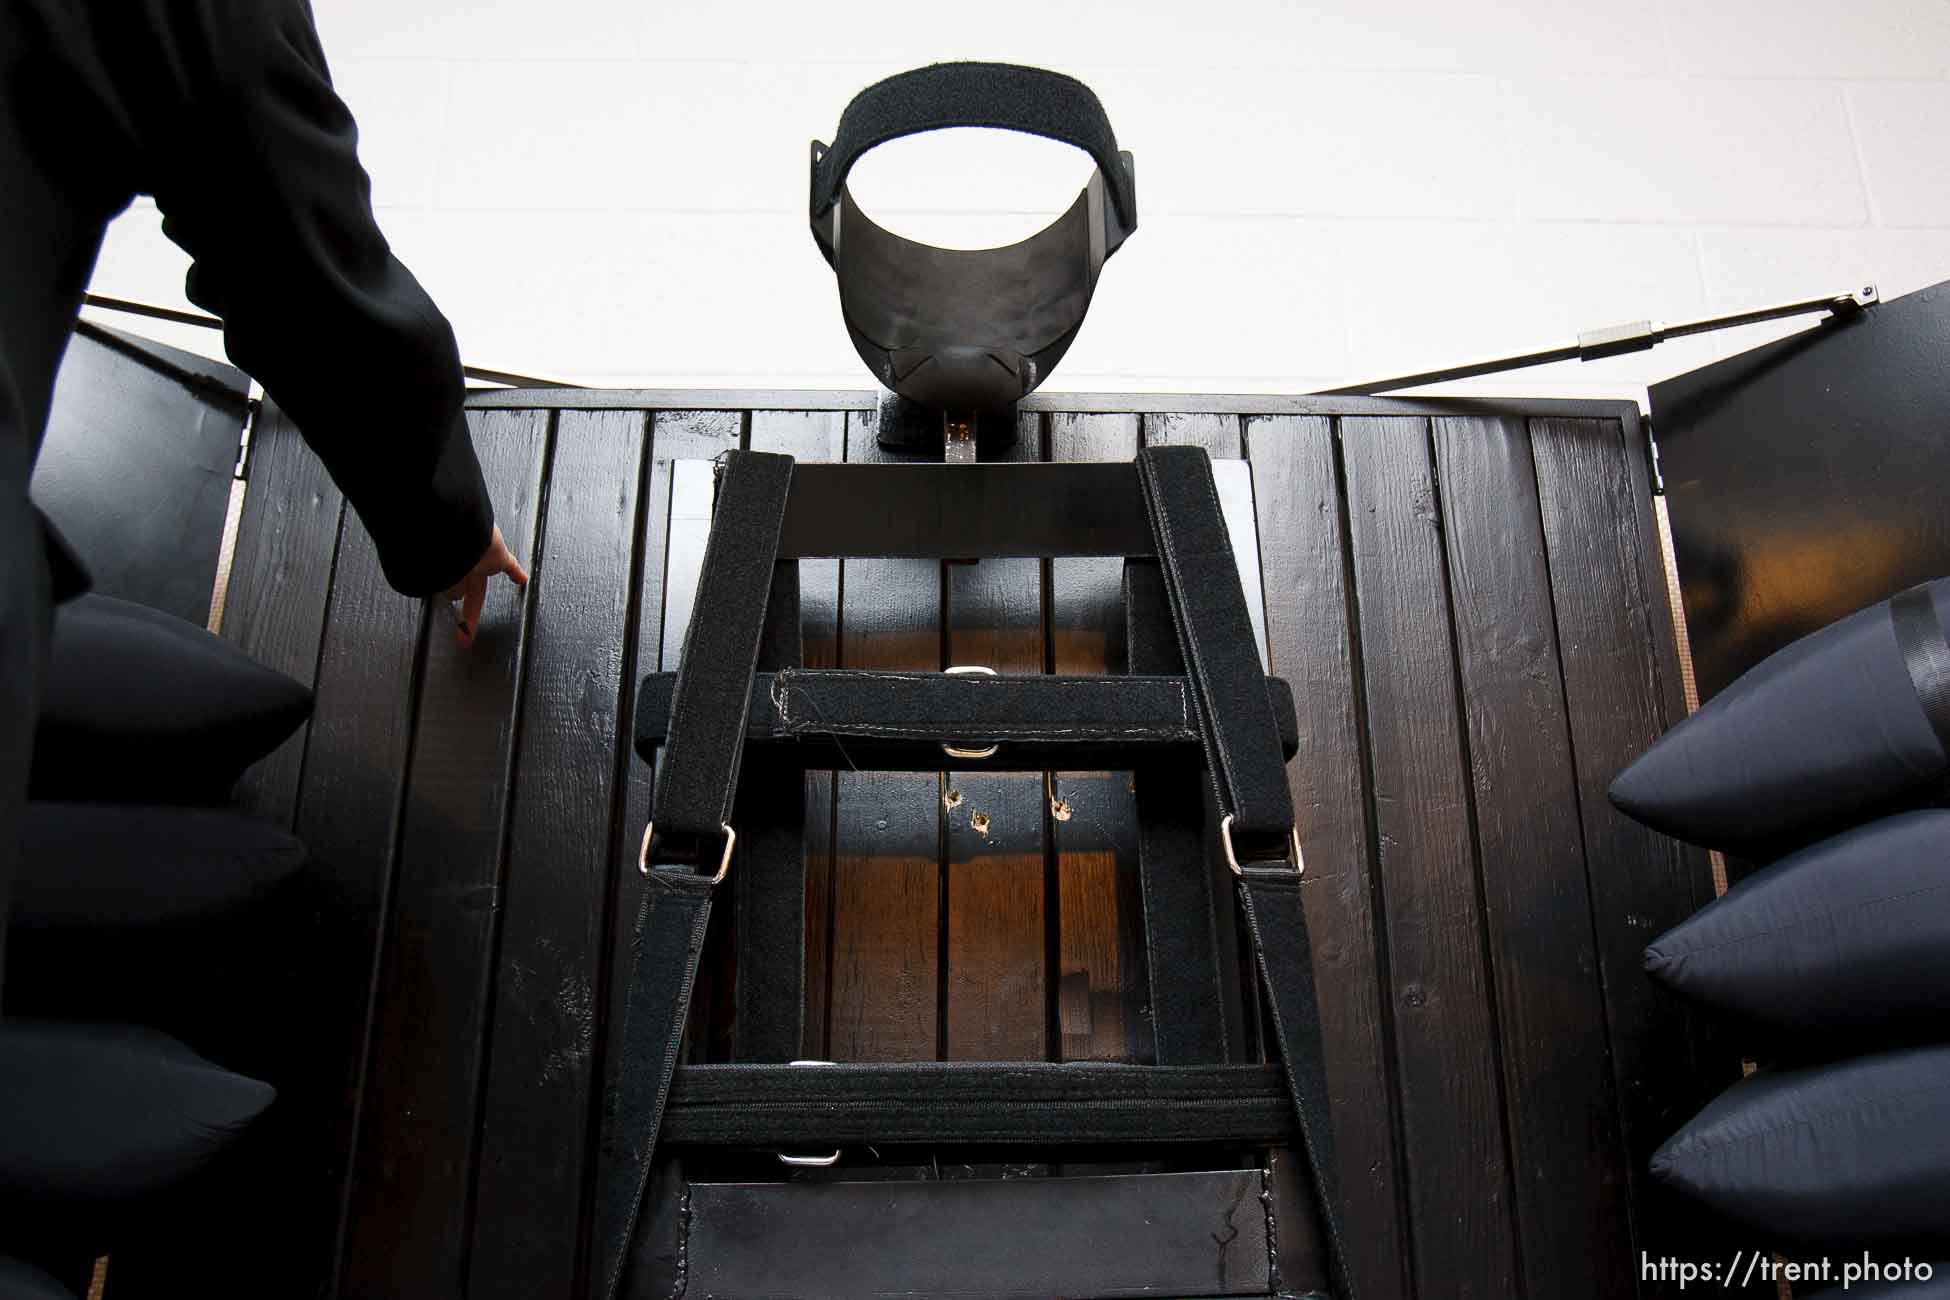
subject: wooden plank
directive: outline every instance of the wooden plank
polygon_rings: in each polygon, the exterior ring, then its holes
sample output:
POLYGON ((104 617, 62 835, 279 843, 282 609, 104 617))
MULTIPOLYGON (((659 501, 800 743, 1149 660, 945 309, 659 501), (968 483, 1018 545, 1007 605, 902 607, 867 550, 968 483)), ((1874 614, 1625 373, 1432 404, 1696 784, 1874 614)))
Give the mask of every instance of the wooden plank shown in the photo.
POLYGON ((1241 457, 1244 453, 1242 421, 1237 415, 1215 412, 1173 411, 1169 412, 1147 412, 1141 417, 1143 446, 1192 445, 1203 447, 1213 459, 1241 457))
MULTIPOLYGON (((1048 989, 1045 870, 1046 780, 1042 773, 969 771, 944 777, 946 977, 943 1035, 945 1060, 1048 1060, 1046 995, 1048 989)), ((946 646, 949 665, 987 667, 1001 674, 1041 674, 1045 665, 1042 560, 1004 558, 946 564, 946 646)), ((1043 458, 1041 418, 1022 416, 1018 440, 1002 459, 1031 462, 1043 458)))
MULTIPOLYGON (((1155 1061, 1148 995, 1134 800, 1130 772, 1064 772, 1051 774, 1053 819, 1051 825, 1058 895, 1058 1060, 1155 1061)), ((1114 558, 1059 558, 1049 564, 1051 667, 1060 675, 1127 672, 1122 595, 1122 561, 1114 558)), ((1057 461, 1128 461, 1137 454, 1137 416, 1052 414, 1049 418, 1049 459, 1057 461)))
POLYGON ((1460 417, 1433 421, 1456 642, 1488 939, 1494 972, 1523 1285, 1527 1295, 1625 1297, 1635 1290, 1623 1156, 1612 1089, 1566 708, 1529 434, 1521 418, 1460 417))
MULTIPOLYGON (((309 685, 314 684, 344 505, 342 494, 304 443, 295 424, 267 398, 253 427, 249 477, 234 554, 233 576, 226 598, 222 635, 257 660, 309 685)), ((270 822, 289 826, 295 813, 307 732, 305 726, 242 775, 232 801, 270 822)))
MULTIPOLYGON (((809 771, 806 775, 806 996, 801 1056, 819 1059, 824 1051, 831 927, 832 844, 834 773, 809 771)), ((846 426, 843 413, 823 411, 753 411, 749 436, 750 449, 791 454, 800 462, 830 462, 844 459, 846 426)), ((799 562, 802 648, 806 667, 829 668, 837 665, 840 573, 838 560, 806 559, 799 562)))
MULTIPOLYGON (((393 886, 395 849, 429 608, 426 602, 398 594, 386 581, 371 535, 351 511, 345 515, 331 595, 331 613, 319 658, 317 700, 307 744, 296 832, 308 847, 303 879, 316 935, 309 941, 312 999, 302 1016, 314 1061, 280 1084, 280 1105, 317 1128, 318 1156, 293 1160, 289 1176, 317 1186, 295 1189, 290 1200, 267 1198, 276 1218, 318 1235, 319 1260, 335 1279, 344 1200, 367 1062, 368 1031, 386 909, 393 886)), ((295 1280, 311 1278, 310 1246, 299 1244, 276 1265, 295 1280)), ((442 614, 434 627, 447 632, 452 622, 442 614)))
MULTIPOLYGON (((465 1290, 469 1203, 494 931, 503 881, 506 800, 524 662, 527 603, 521 590, 501 581, 492 587, 475 646, 463 651, 451 635, 430 635, 407 785, 397 877, 382 963, 348 1224, 342 1288, 351 1295, 449 1295, 465 1290)), ((478 413, 469 421, 501 529, 516 553, 532 555, 550 418, 544 413, 478 413)))
POLYGON ((1516 1286, 1511 1195, 1496 1044, 1496 1025, 1485 955, 1443 559, 1439 508, 1425 420, 1348 418, 1341 425, 1363 677, 1404 1150, 1413 1155, 1406 1186, 1414 1276, 1432 1294, 1508 1295, 1516 1286))
MULTIPOLYGON (((840 772, 836 779, 826 1060, 935 1060, 939 1050, 942 783, 937 775, 840 772)), ((885 559, 842 562, 839 667, 942 668, 942 567, 935 561, 885 559)), ((876 444, 877 411, 848 414, 846 460, 869 462, 896 459, 876 444)))
POLYGON ((468 1294, 477 1297, 575 1294, 582 1221, 599 980, 612 858, 612 803, 620 764, 628 763, 628 727, 619 713, 646 416, 630 412, 567 412, 559 416, 550 461, 547 513, 531 570, 533 608, 514 773, 480 1140, 468 1294))
POLYGON ((1292 685, 1304 745, 1287 770, 1307 862, 1306 914, 1314 959, 1352 1274, 1364 1298, 1396 1300, 1409 1294, 1401 1152, 1398 1148, 1385 966, 1380 942, 1356 636, 1351 626, 1349 559, 1333 432, 1326 417, 1271 417, 1248 419, 1245 436, 1254 479, 1272 669, 1292 685))
POLYGON ((1665 598, 1648 571, 1657 546, 1642 511, 1643 473, 1617 421, 1545 420, 1531 422, 1532 442, 1562 657, 1585 853, 1629 1187, 1635 1208, 1637 1250, 1688 1258, 1702 1244, 1696 1214, 1644 1174, 1651 1152, 1736 1074, 1734 1065, 1702 1056, 1689 1011, 1677 996, 1642 974, 1644 944, 1689 914, 1711 884, 1703 854, 1633 822, 1611 806, 1605 791, 1613 776, 1661 735, 1670 719, 1673 684, 1661 670, 1658 645, 1665 598))

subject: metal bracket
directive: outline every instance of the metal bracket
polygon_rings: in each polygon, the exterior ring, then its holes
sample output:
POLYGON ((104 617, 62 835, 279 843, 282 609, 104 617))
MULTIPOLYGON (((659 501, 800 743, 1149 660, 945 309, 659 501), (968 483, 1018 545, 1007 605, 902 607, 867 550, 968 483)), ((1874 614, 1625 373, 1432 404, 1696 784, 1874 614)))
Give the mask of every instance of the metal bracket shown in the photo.
POLYGON ((1727 314, 1667 324, 1643 320, 1582 332, 1573 343, 1517 354, 1463 363, 1427 371, 1322 390, 1317 395, 1368 396, 1403 389, 1570 360, 1591 361, 1649 349, 1666 340, 1798 316, 1824 312, 1837 317, 1850 317, 1879 302, 1878 290, 1871 283, 1856 290, 1810 298, 1727 314))

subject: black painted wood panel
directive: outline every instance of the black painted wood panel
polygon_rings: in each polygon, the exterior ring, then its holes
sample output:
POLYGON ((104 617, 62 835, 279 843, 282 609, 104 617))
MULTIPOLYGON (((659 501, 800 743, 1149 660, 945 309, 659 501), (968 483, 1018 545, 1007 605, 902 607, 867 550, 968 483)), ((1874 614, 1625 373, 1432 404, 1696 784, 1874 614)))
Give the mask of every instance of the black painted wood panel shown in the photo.
MULTIPOLYGON (((1049 399, 1025 412, 1020 457, 1127 459, 1141 443, 1191 443, 1248 464, 1272 667, 1293 684, 1303 742, 1290 774, 1309 862, 1309 905, 1355 1270, 1367 1297, 1639 1293, 1634 1253, 1714 1245, 1646 1185, 1645 1154, 1735 1068, 1638 970, 1644 939, 1711 896, 1703 860, 1618 818, 1602 795, 1611 774, 1679 715, 1678 677, 1636 421, 1611 404, 1163 400, 1049 399)), ((273 414, 262 425, 225 635, 319 687, 319 714, 303 737, 253 775, 243 797, 312 841, 304 907, 317 926, 316 986, 292 1004, 321 1031, 282 1070, 300 1077, 280 1102, 304 1154, 235 1226, 267 1234, 217 1274, 260 1260, 301 1293, 366 1297, 587 1293, 585 1205, 604 1160, 595 1139, 614 1066, 616 976, 638 905, 634 851, 650 803, 651 773, 620 741, 641 673, 674 669, 708 523, 711 457, 733 446, 879 461, 871 404, 780 410, 579 400, 476 403, 475 423, 509 539, 537 573, 527 597, 501 589, 474 651, 457 652, 445 613, 387 591, 365 535, 291 430, 273 414), (343 1226, 336 1222, 354 1128, 358 1135, 343 1226)), ((940 776, 809 773, 806 1055, 881 1060, 970 1055, 1145 1060, 1151 1052, 1128 774, 940 776)), ((937 667, 967 660, 1017 672, 1122 670, 1117 561, 804 561, 803 636, 810 665, 937 667)), ((730 1052, 729 998, 701 991, 693 1055, 730 1052)), ((712 983, 729 979, 728 944, 714 934, 712 983)))
POLYGON ((619 775, 632 760, 619 707, 646 417, 634 412, 567 412, 559 415, 549 465, 547 509, 530 569, 532 618, 527 646, 491 1002, 470 1260, 471 1296, 573 1295, 583 1223, 582 1177, 588 1146, 606 889, 613 865, 611 822, 619 775))
POLYGON ((1411 1154, 1406 1184, 1410 1253, 1419 1295, 1439 1284, 1449 1296, 1509 1296, 1517 1284, 1500 1049, 1480 897, 1443 551, 1442 512, 1431 465, 1428 422, 1418 418, 1347 418, 1341 422, 1359 630, 1364 664, 1365 705, 1404 1148, 1411 1154))
POLYGON ((1336 439, 1327 417, 1266 416, 1248 420, 1246 435, 1254 479, 1273 671, 1290 681, 1298 709, 1302 750, 1288 770, 1307 867, 1306 904, 1320 1006, 1353 1276, 1363 1296, 1385 1300, 1410 1294, 1402 1168, 1386 958, 1380 931, 1381 900, 1371 816, 1359 645, 1336 439))
MULTIPOLYGON (((503 898, 512 759, 523 682, 529 600, 506 582, 492 585, 475 644, 463 651, 449 629, 436 626, 429 638, 408 775, 397 871, 374 1010, 371 1054, 360 1117, 341 1289, 348 1296, 417 1297, 461 1293, 467 1285, 468 1216, 476 1161, 485 1033, 493 988, 493 947, 503 898)), ((502 532, 516 553, 533 555, 551 417, 545 412, 483 413, 469 419, 502 532)))

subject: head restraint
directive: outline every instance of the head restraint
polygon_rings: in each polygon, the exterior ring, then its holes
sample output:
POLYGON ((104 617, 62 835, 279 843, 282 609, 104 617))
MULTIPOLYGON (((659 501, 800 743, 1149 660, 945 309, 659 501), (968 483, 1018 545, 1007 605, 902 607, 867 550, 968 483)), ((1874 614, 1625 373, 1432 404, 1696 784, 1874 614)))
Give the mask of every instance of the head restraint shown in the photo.
POLYGON ((857 351, 882 384, 904 397, 942 410, 989 410, 1008 406, 1040 385, 1067 349, 1082 322, 1104 261, 1137 226, 1132 154, 1120 151, 1101 104, 1090 89, 1072 77, 1036 68, 991 63, 948 63, 898 74, 863 90, 846 106, 832 145, 812 144, 810 221, 813 235, 836 272, 844 317, 857 351), (893 138, 949 127, 987 127, 1022 131, 1070 144, 1092 155, 1097 168, 1073 205, 1044 230, 1012 246, 978 250, 942 249, 901 238, 863 215, 844 183, 859 156, 893 138))

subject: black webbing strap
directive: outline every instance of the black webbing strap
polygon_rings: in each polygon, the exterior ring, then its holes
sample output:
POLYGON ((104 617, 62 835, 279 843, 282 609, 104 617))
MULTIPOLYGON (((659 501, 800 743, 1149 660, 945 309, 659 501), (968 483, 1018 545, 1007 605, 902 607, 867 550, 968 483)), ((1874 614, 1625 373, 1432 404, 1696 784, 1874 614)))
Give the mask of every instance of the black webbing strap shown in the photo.
MULTIPOLYGON (((879 771, 935 771, 958 765, 981 770, 1115 770, 1154 760, 1188 764, 1194 773, 1204 765, 1203 740, 1182 672, 1136 676, 974 675, 841 669, 798 670, 757 673, 752 686, 747 725, 748 764, 764 757, 795 758, 801 768, 848 768, 879 771), (958 760, 942 753, 943 740, 1002 747, 993 758, 958 760)), ((675 675, 651 674, 640 683, 634 723, 636 752, 651 761, 667 736, 675 675)), ((1282 680, 1266 678, 1285 754, 1297 751, 1297 726, 1290 688, 1282 680)), ((1158 620, 1174 669, 1178 661, 1161 586, 1157 588, 1158 620)))
POLYGON ((1321 1211, 1339 1300, 1355 1300, 1339 1213, 1340 1204, 1317 995, 1302 897, 1302 862, 1298 859, 1294 812, 1270 703, 1256 684, 1263 675, 1249 613, 1205 451, 1194 447, 1147 447, 1138 457, 1141 484, 1158 545, 1160 566, 1195 702, 1200 712, 1219 809, 1233 818, 1228 850, 1297 1119, 1300 1123, 1310 1177, 1321 1211), (1277 858, 1277 865, 1253 866, 1277 858))
POLYGON ((1208 762, 1220 808, 1232 817, 1229 843, 1238 862, 1288 858, 1295 819, 1271 703, 1260 685, 1264 676, 1251 620, 1206 453, 1198 447, 1168 446, 1144 449, 1137 459, 1144 498, 1158 547, 1161 569, 1208 751, 1208 762))
POLYGON ((1178 1067, 1097 1063, 1042 1063, 915 1062, 801 1066, 718 1064, 681 1067, 676 1073, 660 1138, 669 1145, 829 1148, 840 1144, 983 1145, 1018 1146, 1174 1143, 1284 1145, 1299 1137, 1289 1092, 1279 1066, 1255 1064, 1178 1067))
POLYGON ((599 1192, 596 1222, 606 1296, 616 1296, 645 1195, 661 1117, 679 1051, 710 912, 712 890, 730 863, 733 840, 730 823, 743 747, 750 683, 761 649, 779 536, 793 464, 790 456, 732 451, 723 462, 698 593, 685 639, 671 727, 639 863, 648 881, 633 943, 634 957, 624 1011, 619 1088, 606 1142, 616 1161, 599 1192), (664 864, 687 853, 704 868, 664 864))
POLYGON ((1932 582, 1906 590, 1889 600, 1889 608, 1897 643, 1913 686, 1927 718, 1946 755, 1950 757, 1950 644, 1932 598, 1932 582))
POLYGON ((782 454, 737 451, 724 456, 697 599, 685 637, 679 680, 652 811, 658 861, 686 856, 703 865, 730 819, 743 750, 751 681, 759 651, 794 461, 782 454))
POLYGON ((636 1230, 648 1183, 658 1129, 681 1044, 710 913, 714 881, 687 868, 658 867, 647 872, 647 885, 632 942, 631 986, 627 997, 619 1076, 606 1147, 613 1160, 598 1191, 595 1225, 604 1296, 615 1297, 636 1230))
POLYGON ((1267 869, 1245 868, 1238 877, 1238 895, 1251 940, 1301 1136, 1311 1185, 1321 1214, 1339 1300, 1355 1300, 1340 1216, 1341 1198, 1323 1050, 1323 1040, 1310 946, 1303 905, 1301 873, 1282 867, 1267 869))
POLYGON ((1085 84, 1065 75, 1038 68, 996 63, 958 62, 932 65, 889 77, 859 92, 843 111, 835 137, 813 167, 809 215, 816 221, 835 204, 851 166, 866 151, 901 136, 950 127, 987 127, 1013 130, 1058 140, 1088 152, 1095 160, 1126 229, 1136 228, 1134 181, 1121 164, 1115 135, 1098 98, 1085 84))
MULTIPOLYGON (((1218 911, 1204 833, 1206 811, 1198 776, 1200 760, 1144 764, 1132 772, 1138 830, 1140 884, 1156 1059, 1161 1067, 1228 1061, 1227 1019, 1217 940, 1218 911)), ((1158 563, 1139 560, 1126 563, 1124 577, 1128 665, 1133 673, 1182 673, 1184 668, 1158 563)))
MULTIPOLYGON (((805 981, 804 948, 806 775, 803 766, 759 754, 748 755, 739 783, 733 823, 739 833, 737 869, 732 876, 736 953, 734 1053, 739 1061, 787 1062, 801 1055, 805 981)), ((776 563, 757 666, 766 670, 789 670, 802 664, 798 562, 787 560, 776 563)))

